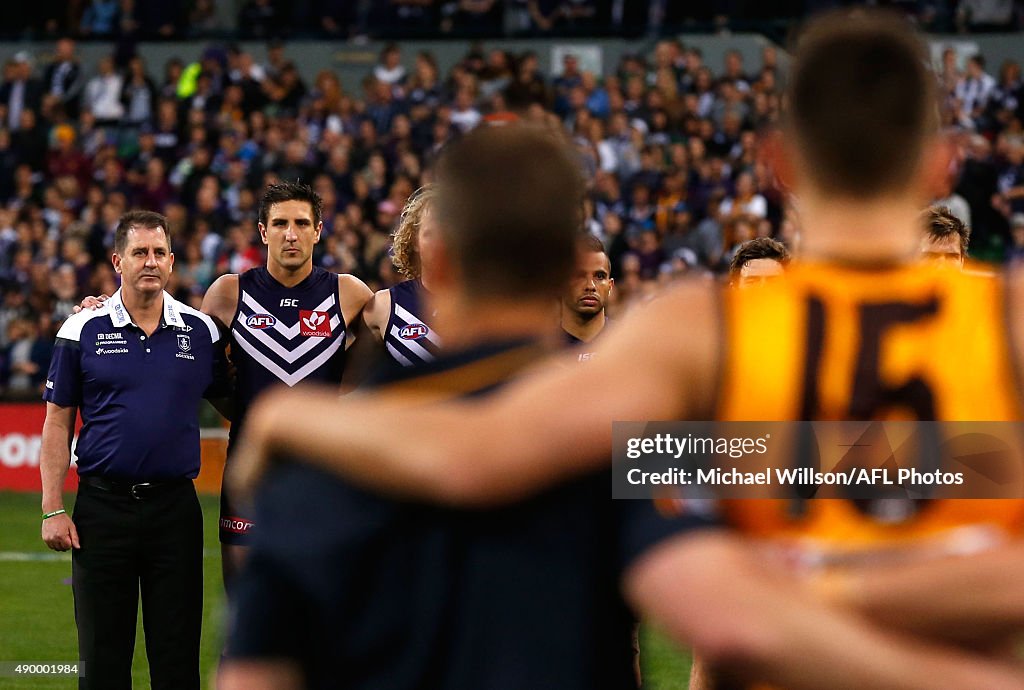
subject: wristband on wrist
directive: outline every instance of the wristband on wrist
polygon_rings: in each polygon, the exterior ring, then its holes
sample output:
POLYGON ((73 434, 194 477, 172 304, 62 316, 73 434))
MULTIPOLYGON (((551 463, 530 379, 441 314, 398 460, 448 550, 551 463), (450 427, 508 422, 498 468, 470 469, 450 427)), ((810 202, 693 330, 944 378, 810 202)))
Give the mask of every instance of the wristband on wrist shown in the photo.
POLYGON ((66 514, 66 509, 62 508, 55 511, 43 514, 42 517, 43 520, 62 514, 66 514))

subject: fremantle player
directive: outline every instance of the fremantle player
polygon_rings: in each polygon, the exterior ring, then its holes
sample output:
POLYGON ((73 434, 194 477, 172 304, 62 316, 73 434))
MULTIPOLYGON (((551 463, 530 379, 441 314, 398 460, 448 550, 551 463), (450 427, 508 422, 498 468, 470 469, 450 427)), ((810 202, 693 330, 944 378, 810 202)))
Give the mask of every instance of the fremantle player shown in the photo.
POLYGON ((560 306, 561 326, 568 344, 576 350, 578 362, 588 361, 591 357, 593 348, 588 346, 603 330, 607 322, 606 309, 614 284, 611 274, 610 260, 601 242, 594 236, 585 234, 577 241, 576 267, 568 289, 564 295, 560 306))
MULTIPOLYGON (((346 348, 355 339, 350 325, 372 294, 365 284, 349 274, 336 275, 313 265, 311 254, 322 233, 321 199, 309 186, 299 183, 283 183, 269 186, 260 202, 258 230, 268 252, 267 265, 238 274, 223 275, 212 284, 203 300, 202 311, 214 318, 222 329, 230 331, 231 360, 237 372, 228 453, 229 460, 243 426, 249 405, 264 389, 282 383, 290 387, 304 381, 339 384, 345 364, 346 348)), ((251 517, 233 501, 227 486, 221 493, 220 533, 225 584, 230 584, 243 560, 249 531, 254 527, 251 517)))
POLYGON ((424 266, 423 257, 437 252, 437 228, 431 206, 436 190, 428 184, 412 195, 403 210, 398 227, 393 234, 393 262, 397 270, 408 279, 390 288, 377 291, 364 306, 361 330, 369 331, 370 337, 359 337, 351 354, 349 372, 345 379, 355 385, 378 358, 380 347, 383 343, 388 361, 402 367, 410 367, 432 361, 437 355, 441 342, 431 325, 434 314, 427 312, 425 293, 429 292, 434 276, 424 266))

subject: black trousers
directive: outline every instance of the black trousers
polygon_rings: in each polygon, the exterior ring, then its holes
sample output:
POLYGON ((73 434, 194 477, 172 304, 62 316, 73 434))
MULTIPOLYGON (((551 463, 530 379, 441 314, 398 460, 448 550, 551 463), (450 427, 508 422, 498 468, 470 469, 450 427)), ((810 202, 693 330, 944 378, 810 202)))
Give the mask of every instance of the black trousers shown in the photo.
POLYGON ((79 689, 130 690, 138 606, 141 593, 146 648, 153 690, 190 690, 199 688, 199 653, 202 616, 203 563, 203 535, 202 514, 193 483, 186 481, 159 490, 143 493, 141 498, 84 484, 80 486, 73 516, 82 547, 72 554, 73 586, 80 655, 86 673, 79 681, 79 689))

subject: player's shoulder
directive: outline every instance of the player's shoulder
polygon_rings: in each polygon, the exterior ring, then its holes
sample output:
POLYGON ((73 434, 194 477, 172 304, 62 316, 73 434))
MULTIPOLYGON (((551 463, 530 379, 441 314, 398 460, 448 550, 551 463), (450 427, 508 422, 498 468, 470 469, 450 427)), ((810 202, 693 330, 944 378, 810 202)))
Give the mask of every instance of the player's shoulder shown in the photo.
POLYGON ((356 292, 367 295, 367 299, 374 294, 367 285, 360 279, 352 274, 338 274, 337 279, 340 292, 356 292))
POLYGON ((104 303, 95 309, 85 309, 75 314, 70 315, 63 323, 56 336, 59 339, 78 342, 81 338, 81 333, 87 328, 102 327, 110 323, 108 301, 104 303), (106 319, 99 321, 93 321, 97 319, 106 319))
POLYGON ((217 321, 223 322, 226 326, 231 320, 238 305, 239 293, 239 274, 224 274, 219 277, 211 284, 203 298, 202 309, 204 313, 209 314, 217 321))
POLYGON ((207 291, 207 296, 212 293, 219 294, 237 294, 240 276, 236 273, 228 273, 220 276, 211 284, 207 291))
POLYGON ((338 274, 337 281, 339 298, 343 306, 354 307, 361 310, 374 295, 373 291, 360 279, 350 274, 338 274))

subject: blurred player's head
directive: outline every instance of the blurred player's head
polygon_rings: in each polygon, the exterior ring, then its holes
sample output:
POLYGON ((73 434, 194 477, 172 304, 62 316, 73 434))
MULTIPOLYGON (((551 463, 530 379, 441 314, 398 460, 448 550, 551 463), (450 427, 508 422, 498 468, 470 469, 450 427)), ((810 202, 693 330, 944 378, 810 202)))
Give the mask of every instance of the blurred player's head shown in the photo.
POLYGON ((566 144, 550 131, 527 125, 479 128, 449 147, 438 165, 438 193, 435 203, 443 249, 438 259, 446 264, 444 272, 470 300, 509 299, 527 300, 560 298, 572 270, 583 185, 573 154, 566 144))
POLYGON ((970 233, 970 229, 945 206, 927 208, 924 215, 925 235, 922 239, 921 246, 922 256, 937 263, 954 265, 961 269, 967 256, 970 233))
POLYGON ((575 269, 569 283, 569 287, 562 299, 563 309, 576 314, 582 319, 587 320, 597 316, 605 311, 615 281, 611 277, 610 260, 600 240, 589 234, 584 234, 577 240, 575 269))
POLYGON ((311 265, 314 244, 319 241, 322 229, 322 200, 307 184, 285 182, 268 186, 261 200, 258 214, 259 220, 258 228, 262 240, 268 249, 268 263, 289 271, 299 270, 311 265))
POLYGON ((863 11, 829 13, 810 24, 798 42, 790 76, 783 130, 791 144, 794 183, 809 192, 832 198, 861 201, 921 194, 925 175, 930 172, 930 155, 937 123, 934 76, 928 71, 926 49, 914 30, 897 16, 863 11))
POLYGON ((770 280, 781 276, 790 258, 787 248, 781 243, 770 238, 755 238, 741 245, 731 261, 729 271, 731 285, 742 288, 759 286, 770 280))
POLYGON ((436 187, 431 184, 420 188, 410 197, 402 211, 399 223, 393 234, 392 259, 395 268, 409 280, 421 277, 421 264, 422 242, 426 242, 429 248, 436 235, 436 225, 432 205, 436 192, 436 187))

